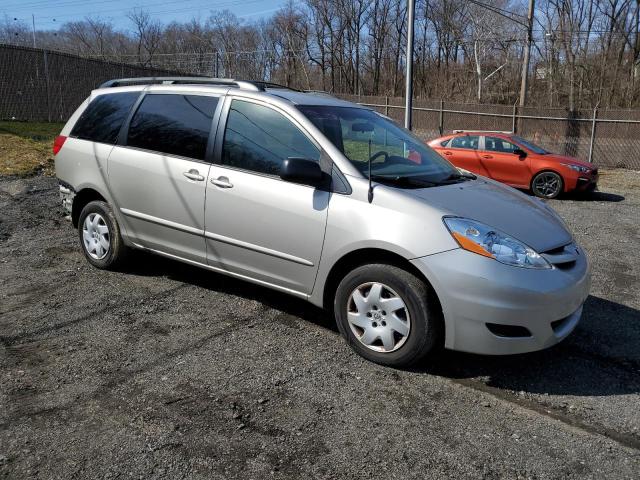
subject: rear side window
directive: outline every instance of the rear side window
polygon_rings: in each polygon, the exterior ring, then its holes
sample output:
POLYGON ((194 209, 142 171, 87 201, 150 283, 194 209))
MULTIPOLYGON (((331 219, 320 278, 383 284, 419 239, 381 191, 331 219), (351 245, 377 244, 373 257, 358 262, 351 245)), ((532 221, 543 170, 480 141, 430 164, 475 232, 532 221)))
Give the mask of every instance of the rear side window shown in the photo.
POLYGON ((320 151, 294 124, 281 114, 270 108, 249 102, 233 100, 228 116, 224 138, 222 160, 223 164, 251 171, 273 175, 277 175, 284 160, 290 157, 296 157, 319 161, 320 151))
POLYGON ((133 116, 128 131, 127 145, 134 147, 200 160, 204 160, 208 138, 211 130, 213 117, 218 101, 217 97, 195 95, 159 94, 148 94, 144 98, 136 112, 133 116))
POLYGON ((479 137, 477 136, 468 136, 464 136, 454 137, 452 140, 450 148, 472 149, 477 150, 478 149, 479 137))
POLYGON ((90 102, 72 129, 70 136, 80 139, 103 143, 115 144, 121 127, 129 112, 139 96, 140 92, 125 92, 100 95, 90 102))

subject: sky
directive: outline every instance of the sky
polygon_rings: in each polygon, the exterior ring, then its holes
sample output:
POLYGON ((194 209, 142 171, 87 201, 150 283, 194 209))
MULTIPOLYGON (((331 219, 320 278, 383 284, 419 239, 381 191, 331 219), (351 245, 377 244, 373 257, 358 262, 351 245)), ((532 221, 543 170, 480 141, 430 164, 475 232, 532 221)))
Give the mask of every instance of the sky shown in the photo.
POLYGON ((248 21, 270 16, 281 6, 285 4, 287 0, 94 0, 0 0, 0 18, 5 15, 11 19, 16 18, 32 26, 32 13, 35 17, 35 26, 37 30, 55 30, 65 22, 81 20, 88 16, 112 21, 116 29, 131 29, 131 24, 125 15, 134 8, 143 9, 164 23, 175 21, 184 22, 196 18, 206 19, 212 10, 227 10, 248 21))

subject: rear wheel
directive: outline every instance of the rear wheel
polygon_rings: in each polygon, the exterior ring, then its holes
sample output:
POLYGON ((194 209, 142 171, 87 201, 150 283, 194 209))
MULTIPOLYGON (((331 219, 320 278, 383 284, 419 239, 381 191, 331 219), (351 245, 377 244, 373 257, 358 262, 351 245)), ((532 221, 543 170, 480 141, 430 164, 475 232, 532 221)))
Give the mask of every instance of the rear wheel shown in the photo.
POLYGON ((351 347, 363 357, 374 362, 390 366, 401 367, 415 363, 440 346, 442 335, 442 316, 435 300, 433 291, 422 281, 414 275, 398 267, 384 264, 374 264, 359 267, 348 273, 338 286, 335 298, 334 311, 339 329, 351 347))
POLYGON ((78 232, 81 245, 86 258, 94 266, 101 269, 116 269, 121 265, 126 254, 127 249, 122 240, 117 222, 110 207, 106 202, 97 200, 88 203, 81 211, 78 223, 78 232))
POLYGON ((563 181, 561 176, 554 172, 546 171, 537 174, 533 179, 531 185, 532 191, 536 196, 549 199, 556 198, 563 190, 563 181))

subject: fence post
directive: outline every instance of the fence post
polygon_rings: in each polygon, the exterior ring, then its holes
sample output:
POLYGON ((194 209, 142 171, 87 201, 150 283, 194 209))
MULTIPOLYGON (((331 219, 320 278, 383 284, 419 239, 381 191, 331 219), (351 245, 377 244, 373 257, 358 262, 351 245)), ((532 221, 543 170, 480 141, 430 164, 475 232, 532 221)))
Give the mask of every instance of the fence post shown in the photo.
POLYGON ((512 119, 512 132, 513 134, 517 133, 517 105, 515 102, 513 106, 512 119))
POLYGON ((50 83, 48 65, 47 51, 43 49, 44 71, 45 82, 47 102, 47 121, 51 123, 51 104, 50 83))
POLYGON ((439 120, 439 134, 443 136, 444 128, 444 101, 441 97, 440 101, 439 120))
POLYGON ((387 96, 385 96, 385 114, 388 118, 389 114, 389 97, 387 96))
POLYGON ((593 154, 595 138, 597 118, 598 106, 597 104, 593 111, 592 123, 590 143, 588 159, 589 163, 593 163, 593 154))

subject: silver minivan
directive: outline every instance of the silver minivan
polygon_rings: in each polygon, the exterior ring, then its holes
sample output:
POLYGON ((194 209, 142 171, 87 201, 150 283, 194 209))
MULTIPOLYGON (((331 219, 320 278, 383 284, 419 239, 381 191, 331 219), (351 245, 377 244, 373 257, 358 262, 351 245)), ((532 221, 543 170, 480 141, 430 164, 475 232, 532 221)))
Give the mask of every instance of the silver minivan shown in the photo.
POLYGON ((131 249, 144 250, 291 294, 333 312, 340 332, 356 352, 370 360, 393 367, 415 363, 439 347, 483 354, 511 354, 544 349, 564 339, 578 324, 591 281, 587 258, 557 214, 541 201, 493 181, 456 169, 411 133, 376 111, 323 94, 305 93, 263 82, 181 77, 113 80, 99 87, 74 113, 53 145, 63 207, 78 230, 80 243, 88 262, 101 269, 122 268, 131 249))

